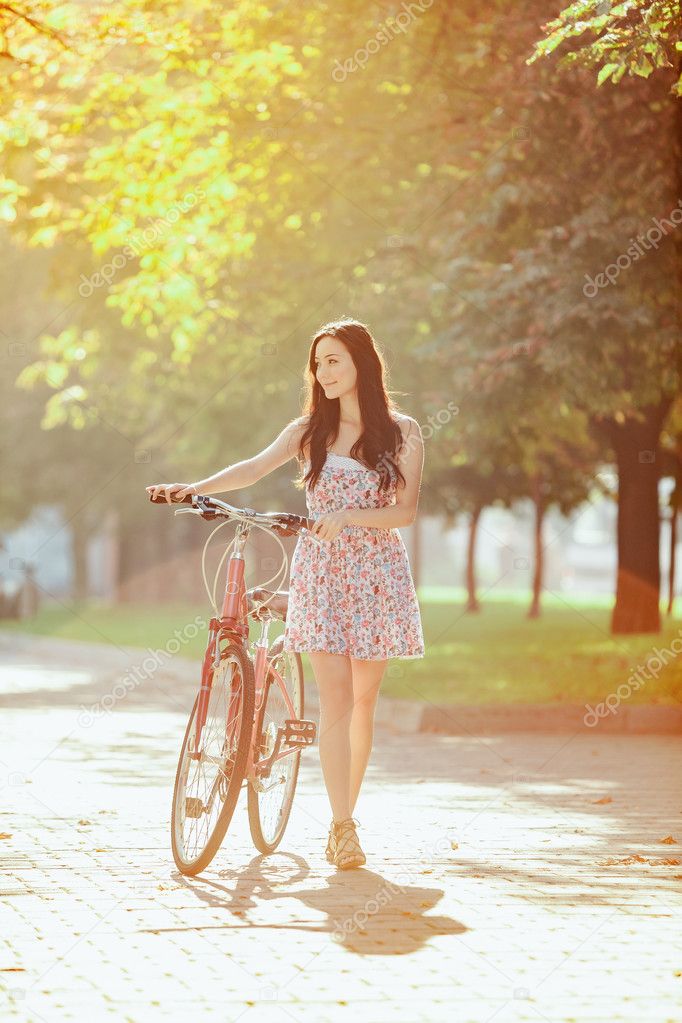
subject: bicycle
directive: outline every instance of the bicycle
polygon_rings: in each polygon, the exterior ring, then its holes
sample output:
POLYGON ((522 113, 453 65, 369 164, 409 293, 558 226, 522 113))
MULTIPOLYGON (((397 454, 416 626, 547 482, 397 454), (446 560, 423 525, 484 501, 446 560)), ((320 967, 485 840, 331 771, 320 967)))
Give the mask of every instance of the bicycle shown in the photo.
MULTIPOLYGON (((176 865, 184 875, 196 875, 207 867, 218 852, 232 819, 242 786, 246 785, 250 834, 258 851, 271 854, 280 843, 288 823, 297 782, 301 751, 316 740, 316 724, 304 718, 304 680, 300 654, 283 650, 283 634, 269 645, 268 635, 272 620, 286 620, 288 591, 259 587, 245 588, 244 547, 253 527, 264 529, 276 538, 283 552, 283 572, 286 577, 288 557, 278 537, 310 532, 313 520, 292 513, 236 508, 216 498, 191 494, 171 504, 192 504, 191 508, 175 509, 175 514, 197 514, 206 520, 224 519, 207 537, 202 553, 202 577, 214 611, 209 623, 209 637, 202 663, 201 682, 186 727, 176 772, 171 817, 171 846, 176 865), (212 589, 206 578, 206 551, 213 536, 227 524, 237 521, 237 533, 220 558, 212 589), (215 601, 218 577, 227 558, 226 584, 220 614, 215 601), (255 658, 250 654, 248 617, 261 621, 260 635, 254 643, 255 658)), ((149 497, 155 503, 168 503, 164 497, 149 497)))

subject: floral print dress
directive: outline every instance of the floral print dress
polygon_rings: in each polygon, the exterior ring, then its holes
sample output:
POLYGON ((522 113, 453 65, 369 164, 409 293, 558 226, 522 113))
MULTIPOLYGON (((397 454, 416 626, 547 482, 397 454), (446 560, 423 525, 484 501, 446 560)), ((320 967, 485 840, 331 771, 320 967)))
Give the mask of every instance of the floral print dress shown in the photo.
MULTIPOLYGON (((321 651, 374 660, 390 658, 412 659, 424 657, 424 643, 420 611, 404 542, 397 528, 347 525, 333 541, 315 539, 309 534, 300 534, 291 563, 288 609, 284 635, 284 649, 298 652, 321 651)), ((379 490, 379 474, 356 459, 329 452, 315 487, 305 490, 309 517, 315 519, 326 513, 351 508, 379 508, 396 503, 396 472, 391 466, 391 483, 386 491, 379 490)))

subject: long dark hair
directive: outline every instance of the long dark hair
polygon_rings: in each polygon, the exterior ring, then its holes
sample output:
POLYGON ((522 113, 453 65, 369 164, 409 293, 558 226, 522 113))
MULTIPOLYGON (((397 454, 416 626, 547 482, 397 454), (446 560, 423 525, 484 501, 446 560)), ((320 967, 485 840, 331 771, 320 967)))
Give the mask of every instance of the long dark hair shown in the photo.
POLYGON ((315 358, 317 344, 325 336, 336 337, 347 346, 356 368, 358 400, 362 423, 362 433, 351 449, 351 457, 356 458, 379 474, 379 488, 384 490, 388 489, 393 474, 405 484, 405 478, 395 462, 395 457, 403 442, 400 426, 391 413, 400 411, 385 383, 386 367, 380 348, 365 324, 348 317, 325 324, 312 335, 306 374, 306 397, 303 414, 308 421, 301 437, 297 456, 302 474, 305 447, 309 441, 310 465, 307 473, 294 483, 301 489, 306 483, 312 488, 316 483, 326 459, 328 446, 337 437, 340 420, 340 402, 338 398, 327 398, 316 376, 315 358))

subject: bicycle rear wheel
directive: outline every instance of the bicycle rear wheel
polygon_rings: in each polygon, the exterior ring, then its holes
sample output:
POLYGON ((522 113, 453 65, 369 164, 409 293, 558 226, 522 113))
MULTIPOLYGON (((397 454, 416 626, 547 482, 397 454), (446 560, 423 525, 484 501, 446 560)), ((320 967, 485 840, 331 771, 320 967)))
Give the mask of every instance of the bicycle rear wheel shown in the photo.
MULTIPOLYGON (((273 852, 281 841, 288 823, 297 782, 301 753, 299 749, 273 762, 269 777, 254 776, 248 780, 247 797, 250 831, 255 846, 263 854, 273 852)), ((292 717, 279 684, 270 671, 265 681, 265 693, 257 722, 254 758, 256 762, 272 753, 278 730, 284 727, 284 722, 292 717)), ((304 682, 302 662, 298 653, 283 650, 283 635, 274 641, 268 652, 268 661, 281 677, 294 709, 294 717, 302 718, 304 710, 304 682)))
POLYGON ((175 863, 183 874, 194 875, 205 869, 218 851, 233 815, 245 773, 253 725, 254 703, 254 674, 251 659, 243 647, 232 642, 223 650, 219 667, 212 670, 212 681, 199 754, 192 752, 196 736, 195 723, 200 697, 196 698, 185 733, 176 774, 171 819, 171 843, 175 863))

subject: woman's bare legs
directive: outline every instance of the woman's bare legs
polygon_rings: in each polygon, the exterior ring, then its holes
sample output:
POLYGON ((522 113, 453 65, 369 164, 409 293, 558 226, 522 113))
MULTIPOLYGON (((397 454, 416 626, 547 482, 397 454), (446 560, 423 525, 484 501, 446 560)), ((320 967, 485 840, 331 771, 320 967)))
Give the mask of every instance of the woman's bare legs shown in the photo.
POLYGON ((353 708, 353 678, 349 656, 318 652, 309 652, 308 656, 312 666, 319 693, 320 715, 318 745, 321 765, 334 819, 340 821, 351 817, 350 788, 350 766, 351 762, 350 725, 353 708))
POLYGON ((354 810, 372 749, 374 717, 380 686, 388 660, 369 660, 350 658, 352 669, 353 705, 350 726, 350 742, 351 752, 349 794, 350 817, 354 810))

